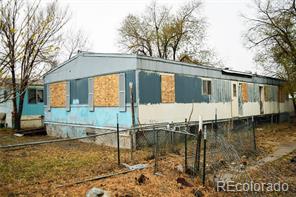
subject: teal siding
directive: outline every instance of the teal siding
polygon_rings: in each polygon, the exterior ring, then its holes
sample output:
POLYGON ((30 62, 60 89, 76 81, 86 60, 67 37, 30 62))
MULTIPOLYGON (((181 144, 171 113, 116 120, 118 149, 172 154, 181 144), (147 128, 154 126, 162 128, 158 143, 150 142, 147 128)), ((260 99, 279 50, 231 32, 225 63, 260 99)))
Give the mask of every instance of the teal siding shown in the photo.
MULTIPOLYGON (((71 111, 68 111, 64 108, 51 108, 50 112, 45 111, 45 121, 49 122, 60 123, 74 124, 81 125, 85 125, 99 127, 116 127, 117 120, 116 118, 118 113, 118 116, 120 127, 131 127, 132 123, 132 116, 130 108, 129 106, 125 112, 120 111, 120 107, 95 107, 95 110, 92 112, 90 112, 88 106, 78 105, 71 105, 71 111)), ((135 108, 135 117, 137 117, 137 108, 135 108)))
POLYGON ((231 82, 227 80, 213 79, 212 82, 212 89, 211 102, 231 102, 231 82))
POLYGON ((257 84, 252 83, 254 84, 247 84, 248 96, 249 103, 250 102, 259 102, 259 85, 257 84))
MULTIPOLYGON (((42 102, 34 104, 29 104, 28 101, 28 91, 26 91, 24 99, 23 111, 22 115, 43 115, 44 113, 44 103, 42 102)), ((38 89, 43 89, 43 85, 42 87, 35 88, 38 89)))

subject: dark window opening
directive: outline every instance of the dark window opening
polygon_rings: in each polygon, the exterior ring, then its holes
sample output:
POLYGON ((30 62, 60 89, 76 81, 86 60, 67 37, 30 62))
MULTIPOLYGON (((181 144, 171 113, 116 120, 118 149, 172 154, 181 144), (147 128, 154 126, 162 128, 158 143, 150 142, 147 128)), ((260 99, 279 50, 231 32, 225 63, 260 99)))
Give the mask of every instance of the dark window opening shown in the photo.
POLYGON ((43 90, 37 90, 36 93, 37 98, 37 102, 43 102, 43 90))
POLYGON ((39 90, 31 88, 29 89, 28 90, 28 103, 31 104, 42 103, 43 101, 43 90, 39 90))
POLYGON ((8 98, 8 94, 7 90, 4 90, 3 95, 3 100, 7 100, 8 98))
POLYGON ((236 97, 237 95, 237 91, 236 84, 233 84, 233 97, 236 97))
POLYGON ((81 79, 73 80, 70 81, 70 98, 71 104, 88 104, 88 80, 86 77, 85 79, 81 79))
POLYGON ((202 81, 203 83, 203 95, 211 95, 211 91, 212 93, 211 88, 212 90, 211 85, 211 81, 209 80, 204 80, 202 81))
POLYGON ((36 89, 28 89, 28 103, 31 104, 36 104, 37 102, 37 100, 36 97, 37 99, 36 94, 36 89))

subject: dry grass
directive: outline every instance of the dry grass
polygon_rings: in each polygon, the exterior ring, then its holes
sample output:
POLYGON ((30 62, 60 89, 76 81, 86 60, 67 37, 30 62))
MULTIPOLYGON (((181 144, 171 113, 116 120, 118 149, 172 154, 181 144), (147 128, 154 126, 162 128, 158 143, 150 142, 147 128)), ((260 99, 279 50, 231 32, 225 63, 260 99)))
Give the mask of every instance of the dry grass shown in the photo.
POLYGON ((279 146, 281 144, 295 141, 296 144, 296 122, 292 122, 294 123, 284 123, 269 125, 271 124, 257 126, 256 133, 257 146, 260 152, 260 157, 263 157, 274 152, 279 146))
MULTIPOLYGON (((0 196, 5 196, 14 194, 22 196, 84 196, 86 192, 93 187, 99 187, 110 191, 113 196, 193 196, 192 190, 197 189, 201 191, 207 196, 230 196, 226 193, 216 193, 212 187, 202 187, 198 178, 192 179, 186 175, 178 173, 175 169, 175 166, 184 162, 183 157, 174 155, 168 155, 162 158, 159 162, 159 169, 163 176, 155 176, 153 167, 154 161, 151 157, 151 148, 146 150, 138 151, 134 153, 134 163, 147 163, 151 166, 146 169, 102 180, 94 181, 68 187, 57 188, 57 186, 100 175, 125 170, 117 166, 117 156, 116 149, 93 144, 76 141, 67 142, 41 145, 12 150, 0 150, 0 196), (176 181, 179 176, 183 176, 188 181, 194 184, 194 187, 180 188, 176 181), (139 177, 142 173, 150 179, 143 185, 136 184, 135 177, 139 177)), ((260 150, 263 155, 269 154, 273 151, 282 143, 296 139, 296 125, 282 124, 270 126, 263 126, 257 132, 257 143, 260 150)), ((290 155, 269 164, 265 164, 258 169, 251 172, 258 175, 256 181, 264 181, 264 179, 271 179, 266 174, 259 172, 267 172, 272 170, 272 175, 280 179, 288 180, 292 187, 294 193, 295 191, 295 175, 296 173, 295 164, 289 163, 290 155)), ((0 145, 54 139, 47 136, 23 137, 17 137, 13 136, 13 131, 9 130, 0 130, 0 145)), ((130 153, 126 150, 122 150, 121 162, 126 162, 130 161, 130 153)))
POLYGON ((296 163, 291 162, 291 158, 296 157, 296 149, 295 151, 273 162, 266 163, 265 165, 255 168, 250 171, 250 175, 252 178, 254 182, 263 183, 278 183, 276 182, 287 183, 289 186, 289 190, 286 192, 269 192, 263 193, 265 197, 266 196, 282 196, 287 197, 289 196, 294 197, 296 193, 296 163))

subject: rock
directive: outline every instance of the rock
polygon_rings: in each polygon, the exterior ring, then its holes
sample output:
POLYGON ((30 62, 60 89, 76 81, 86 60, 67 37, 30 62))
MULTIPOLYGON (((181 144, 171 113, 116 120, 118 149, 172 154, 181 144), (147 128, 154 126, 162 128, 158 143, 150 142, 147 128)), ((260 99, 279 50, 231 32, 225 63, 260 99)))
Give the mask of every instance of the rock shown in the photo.
POLYGON ((147 180, 149 180, 149 178, 142 174, 138 177, 140 178, 135 178, 135 179, 137 183, 137 184, 141 185, 146 183, 147 180))
POLYGON ((202 197, 203 195, 203 193, 197 189, 193 189, 192 192, 193 193, 195 197, 202 197))
POLYGON ((246 154, 245 156, 244 154, 241 158, 242 160, 246 160, 247 158, 246 154))
POLYGON ((176 179, 177 183, 179 183, 183 186, 189 187, 193 187, 193 185, 185 180, 185 178, 179 177, 178 179, 177 177, 177 181, 176 179))
POLYGON ((247 167, 243 164, 240 164, 240 170, 245 170, 246 168, 247 167))
POLYGON ((86 194, 86 197, 110 197, 109 193, 99 188, 93 187, 95 188, 90 189, 86 194))
POLYGON ((296 156, 294 156, 290 161, 291 163, 295 163, 296 165, 296 156))
POLYGON ((183 173, 184 171, 184 169, 182 165, 180 164, 175 167, 175 168, 179 173, 183 173))

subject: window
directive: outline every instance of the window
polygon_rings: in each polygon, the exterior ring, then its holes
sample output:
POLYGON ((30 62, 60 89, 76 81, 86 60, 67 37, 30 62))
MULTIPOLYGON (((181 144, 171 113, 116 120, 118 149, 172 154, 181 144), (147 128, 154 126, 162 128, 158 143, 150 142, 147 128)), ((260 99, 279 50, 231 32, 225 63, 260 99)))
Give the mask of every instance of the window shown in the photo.
POLYGON ((36 96, 36 89, 28 89, 28 103, 31 104, 36 104, 37 103, 36 96))
MULTIPOLYGON (((3 92, 2 96, 0 92, 0 102, 2 97, 2 101, 8 100, 8 94, 7 90, 3 90, 3 92)), ((1 89, 0 91, 1 93, 1 89)))
POLYGON ((43 102, 43 90, 36 90, 37 102, 43 102))
POLYGON ((85 79, 81 79, 73 80, 70 81, 70 98, 71 104, 88 104, 88 80, 86 77, 85 79))
POLYGON ((233 84, 233 97, 236 97, 237 95, 237 91, 236 84, 233 84))
POLYGON ((201 81, 203 82, 203 95, 211 95, 211 81, 209 80, 205 80, 201 81))
POLYGON ((39 90, 31 88, 29 89, 28 90, 28 103, 30 104, 34 104, 38 103, 43 102, 43 90, 39 90))

